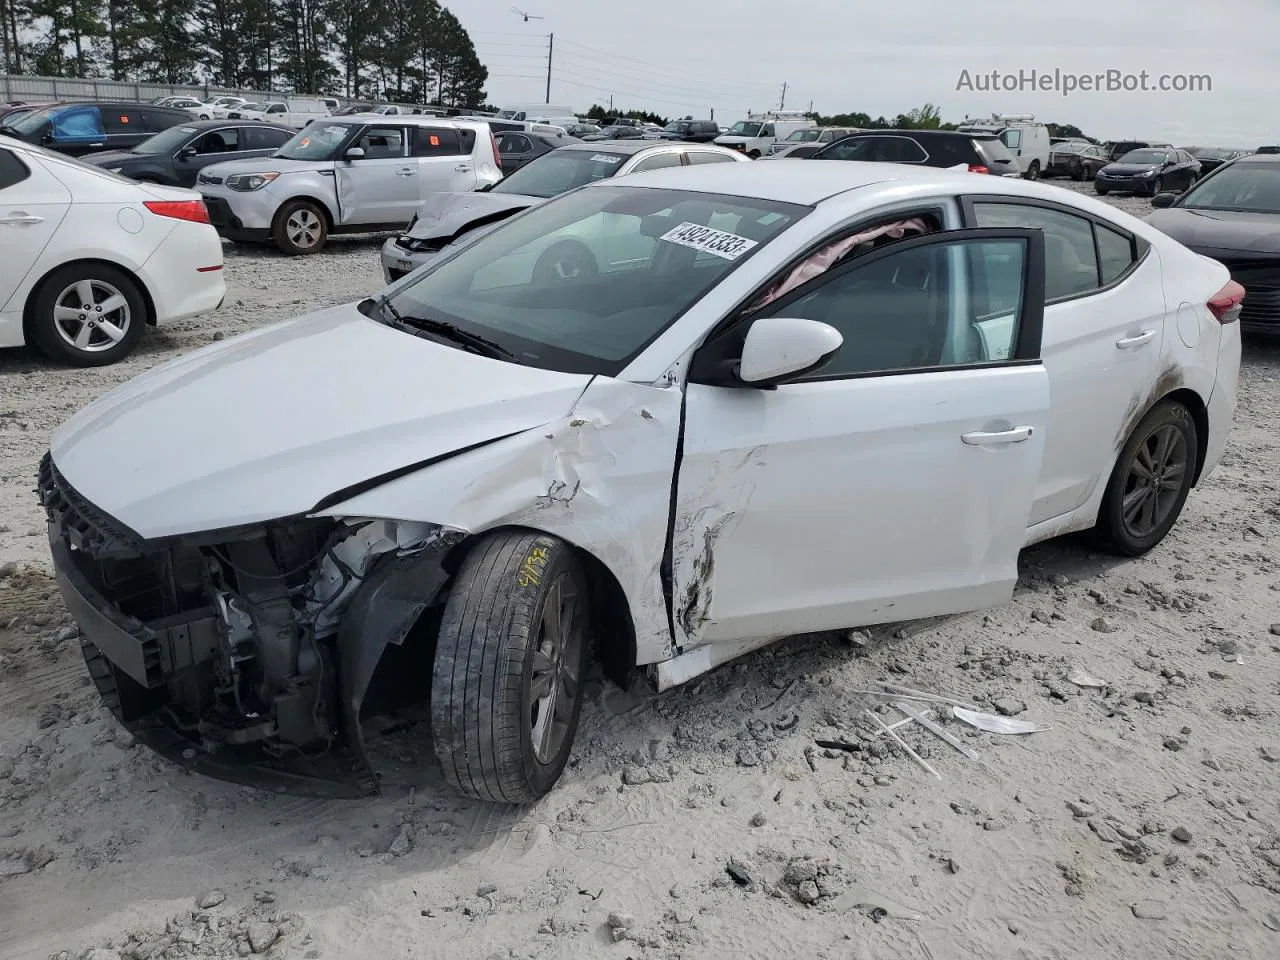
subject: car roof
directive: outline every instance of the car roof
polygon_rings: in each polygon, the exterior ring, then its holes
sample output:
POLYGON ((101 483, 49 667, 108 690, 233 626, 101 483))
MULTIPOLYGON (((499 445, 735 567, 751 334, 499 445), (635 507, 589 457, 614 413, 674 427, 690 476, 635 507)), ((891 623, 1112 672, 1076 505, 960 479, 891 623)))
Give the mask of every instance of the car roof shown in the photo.
MULTIPOLYGON (((666 140, 631 138, 632 139, 594 141, 569 144, 559 149, 580 151, 589 150, 597 152, 604 150, 614 154, 633 155, 649 149, 686 149, 692 146, 699 148, 713 147, 713 144, 702 144, 692 145, 666 140)), ((717 152, 724 148, 716 148, 717 152)))
POLYGON ((1233 165, 1238 164, 1280 164, 1280 153, 1248 153, 1239 157, 1232 161, 1233 165))
POLYGON ((995 132, 983 130, 961 131, 895 129, 884 129, 882 130, 864 130, 849 134, 849 138, 863 138, 881 135, 929 138, 997 139, 995 132))
POLYGON ((278 130, 282 130, 292 133, 297 131, 290 131, 278 124, 251 118, 240 118, 234 119, 229 118, 225 119, 193 120, 175 125, 179 127, 203 130, 225 127, 229 125, 240 127, 255 127, 278 130))

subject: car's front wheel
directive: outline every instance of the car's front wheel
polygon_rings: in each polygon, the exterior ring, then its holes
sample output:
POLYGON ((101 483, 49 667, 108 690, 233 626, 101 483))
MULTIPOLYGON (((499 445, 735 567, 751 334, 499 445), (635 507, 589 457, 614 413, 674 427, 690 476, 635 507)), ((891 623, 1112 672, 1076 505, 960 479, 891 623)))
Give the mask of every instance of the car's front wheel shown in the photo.
POLYGON ((1163 540, 1178 518, 1190 491, 1198 463, 1198 440, 1196 424, 1189 410, 1180 402, 1165 400, 1155 406, 1136 426, 1117 459, 1099 513, 1096 534, 1112 551, 1124 556, 1139 556, 1149 551, 1163 540))
POLYGON ((283 205, 276 215, 273 234, 277 246, 287 255, 304 255, 317 252, 324 247, 327 239, 328 227, 324 213, 310 200, 293 200, 283 205))
POLYGON ((571 546, 554 537, 527 531, 504 531, 487 536, 467 554, 454 580, 441 620, 433 669, 430 713, 436 756, 446 783, 468 797, 491 802, 526 803, 539 799, 553 788, 568 760, 580 712, 583 673, 587 662, 589 611, 587 577, 571 546))
POLYGON ((1094 185, 1095 193, 1100 196, 1107 196, 1110 189, 1098 183, 1095 178, 1094 185))
POLYGON ((51 359, 82 367, 104 366, 119 361, 133 351, 143 334, 147 315, 146 304, 135 280, 123 271, 103 264, 70 264, 53 272, 41 285, 31 305, 29 333, 36 346, 51 359))

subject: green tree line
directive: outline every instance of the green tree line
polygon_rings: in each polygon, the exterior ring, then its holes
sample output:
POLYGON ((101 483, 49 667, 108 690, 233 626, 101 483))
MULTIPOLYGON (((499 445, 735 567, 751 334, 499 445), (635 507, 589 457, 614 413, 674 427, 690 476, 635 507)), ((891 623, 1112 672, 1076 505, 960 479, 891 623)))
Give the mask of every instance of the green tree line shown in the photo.
MULTIPOLYGON (((882 115, 874 118, 863 112, 844 113, 830 116, 823 116, 817 113, 808 114, 818 123, 825 126, 850 127, 865 129, 923 129, 956 130, 960 123, 942 121, 940 109, 932 103, 927 103, 922 106, 889 119, 882 115)), ((1076 137, 1091 140, 1077 126, 1070 124, 1045 123, 1051 137, 1076 137)))
POLYGON ((269 90, 288 87, 297 91, 479 108, 484 105, 488 71, 479 61, 472 40, 455 15, 435 0, 0 0, 0 49, 9 73, 178 84, 203 83, 224 87, 269 90))

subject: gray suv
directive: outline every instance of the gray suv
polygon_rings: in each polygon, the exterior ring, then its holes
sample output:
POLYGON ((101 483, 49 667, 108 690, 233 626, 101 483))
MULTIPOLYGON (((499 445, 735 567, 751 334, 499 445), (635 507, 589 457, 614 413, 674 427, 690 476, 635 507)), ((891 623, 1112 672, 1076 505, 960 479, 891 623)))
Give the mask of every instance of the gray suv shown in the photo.
POLYGON ((330 233, 364 233, 400 228, 435 193, 469 191, 501 180, 498 149, 487 123, 412 116, 380 117, 324 117, 308 125, 271 156, 212 165, 202 171, 196 186, 205 199, 211 221, 221 235, 233 241, 271 241, 288 255, 310 254, 323 248, 330 233))

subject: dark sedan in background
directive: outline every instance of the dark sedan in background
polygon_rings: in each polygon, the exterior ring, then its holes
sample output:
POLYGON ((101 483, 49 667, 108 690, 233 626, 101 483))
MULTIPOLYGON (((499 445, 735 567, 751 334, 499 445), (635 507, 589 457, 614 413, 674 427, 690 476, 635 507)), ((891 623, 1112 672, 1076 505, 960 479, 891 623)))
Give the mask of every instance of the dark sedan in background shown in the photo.
POLYGON ((580 138, 584 141, 597 142, 614 140, 635 139, 641 139, 645 136, 643 129, 636 126, 619 124, 603 127, 598 133, 588 135, 580 138))
POLYGON ((932 130, 878 130, 856 133, 827 145, 810 158, 816 160, 858 161, 902 163, 947 168, 965 166, 970 172, 1013 177, 1021 176, 1016 160, 1002 141, 993 134, 932 130))
POLYGON ((1206 175, 1228 161, 1247 155, 1252 151, 1241 149, 1233 149, 1210 147, 1189 147, 1185 150, 1201 163, 1201 176, 1206 175))
POLYGON ((563 146, 580 142, 577 138, 565 135, 524 132, 503 132, 496 136, 499 152, 501 172, 505 175, 509 175, 535 159, 563 146))
POLYGON ((292 137, 295 131, 272 123, 244 120, 205 120, 175 126, 152 137, 128 151, 114 151, 92 154, 84 158, 86 162, 139 181, 193 188, 201 169, 211 164, 266 155, 274 152, 292 137))
POLYGON ((1102 147, 1087 142, 1075 141, 1065 141, 1051 145, 1049 163, 1044 173, 1049 176, 1068 176, 1077 181, 1092 180, 1098 171, 1110 162, 1107 153, 1102 147))
POLYGON ((1185 151, 1174 148, 1145 148, 1129 151, 1118 160, 1103 167, 1096 173, 1094 181, 1096 193, 1101 196, 1114 192, 1153 196, 1165 190, 1181 190, 1189 188, 1199 179, 1201 168, 1199 162, 1185 151))
POLYGON ((1280 333, 1280 155, 1249 155, 1224 164, 1185 193, 1160 193, 1151 201, 1156 208, 1147 222, 1196 252, 1223 263, 1246 291, 1240 322, 1245 330, 1280 333))

